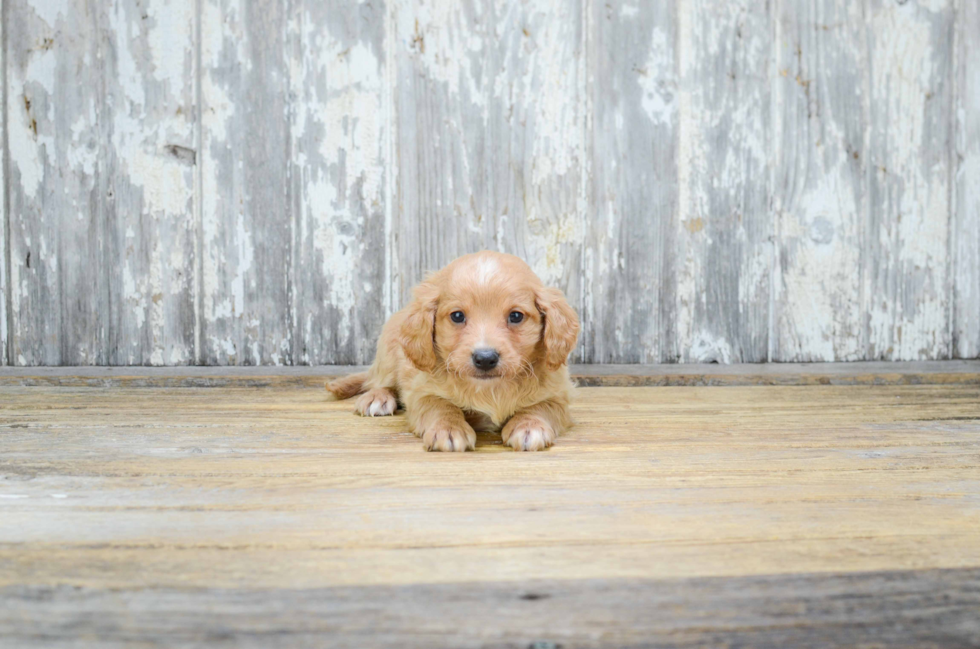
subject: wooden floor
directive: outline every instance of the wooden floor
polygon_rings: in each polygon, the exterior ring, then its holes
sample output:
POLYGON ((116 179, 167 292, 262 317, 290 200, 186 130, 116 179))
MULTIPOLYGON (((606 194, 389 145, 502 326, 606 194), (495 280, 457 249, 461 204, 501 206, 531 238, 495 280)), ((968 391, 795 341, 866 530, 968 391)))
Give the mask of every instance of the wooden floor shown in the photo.
POLYGON ((162 646, 329 647, 859 646, 980 647, 980 385, 581 388, 573 412, 579 424, 549 452, 511 453, 492 435, 481 435, 475 454, 428 454, 406 429, 403 417, 364 419, 352 415, 350 403, 327 403, 321 388, 142 388, 0 387, 0 647, 162 646))

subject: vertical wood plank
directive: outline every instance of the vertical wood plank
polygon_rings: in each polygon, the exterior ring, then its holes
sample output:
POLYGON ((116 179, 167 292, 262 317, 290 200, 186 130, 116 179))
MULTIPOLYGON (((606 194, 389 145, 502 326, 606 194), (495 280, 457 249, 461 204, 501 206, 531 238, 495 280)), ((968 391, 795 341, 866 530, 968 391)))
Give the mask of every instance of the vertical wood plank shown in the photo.
POLYGON ((867 206, 866 186, 869 111, 867 37, 863 5, 843 0, 784 0, 777 2, 774 17, 776 58, 772 84, 774 113, 773 145, 774 179, 772 208, 778 239, 778 257, 774 275, 774 321, 773 360, 791 362, 861 360, 867 351, 866 318, 861 311, 864 228, 867 206))
POLYGON ((102 59, 104 44, 100 37, 97 5, 81 0, 7 0, 6 33, 9 220, 10 224, 11 360, 18 365, 67 365, 108 363, 107 336, 110 324, 110 295, 105 276, 116 267, 106 259, 105 174, 103 142, 108 138, 102 59))
POLYGON ((196 65, 195 44, 196 0, 118 0, 104 5, 103 43, 106 138, 99 163, 105 170, 105 258, 109 267, 103 269, 112 313, 107 324, 107 362, 114 365, 178 365, 194 363, 194 289, 196 225, 194 215, 195 181, 197 158, 195 131, 196 114, 195 93, 196 65))
POLYGON ((768 168, 770 97, 769 87, 771 34, 767 3, 719 0, 684 1, 678 3, 679 66, 680 86, 678 97, 678 201, 679 221, 676 228, 676 336, 673 356, 683 362, 764 362, 769 354, 771 241, 772 229, 768 202, 770 181, 768 168))
POLYGON ((193 245, 190 210, 193 187, 193 0, 144 2, 128 0, 102 6, 81 1, 35 2, 13 0, 8 10, 7 97, 10 167, 12 358, 18 364, 72 365, 77 364, 178 364, 191 359, 193 335, 188 253, 193 245))
POLYGON ((292 143, 289 133, 289 72, 286 54, 287 5, 277 0, 203 0, 201 22, 202 41, 201 100, 202 281, 200 310, 201 361, 205 364, 224 365, 288 364, 293 359, 292 312, 289 296, 293 263, 291 256, 296 215, 289 176, 292 143))
POLYGON ((630 362, 649 363, 674 361, 674 274, 675 216, 677 208, 677 116, 676 10, 675 3, 652 3, 621 0, 614 2, 593 2, 594 27, 590 35, 596 55, 593 88, 594 128, 593 192, 596 210, 588 217, 588 234, 584 244, 587 282, 584 331, 588 346, 585 362, 630 362))
POLYGON ((868 23, 870 94, 868 194, 866 232, 863 309, 868 319, 867 359, 904 360, 947 358, 950 350, 949 327, 948 247, 951 179, 948 153, 951 135, 953 10, 950 2, 921 0, 899 3, 888 0, 871 0, 868 5, 868 23))
POLYGON ((972 0, 959 0, 956 9, 956 45, 954 78, 956 87, 954 156, 955 172, 953 225, 951 250, 954 262, 952 340, 953 355, 957 358, 977 358, 980 354, 980 5, 972 0))
MULTIPOLYGON (((9 352, 8 343, 8 301, 10 296, 7 283, 10 261, 10 251, 8 246, 9 228, 9 206, 7 200, 6 169, 7 164, 6 105, 3 105, 3 125, 0 129, 0 149, 3 153, 3 159, 0 165, 0 205, 3 211, 3 221, 0 227, 0 366, 8 365, 9 352)), ((4 43, 5 5, 5 0, 0 0, 0 43, 4 43)), ((4 48, 0 46, 0 68, 4 81, 4 97, 6 93, 6 79, 5 56, 4 48)))
POLYGON ((201 138, 196 138, 195 0, 127 0, 96 4, 75 0, 6 0, 6 222, 0 232, 0 339, 5 363, 31 364, 222 364, 367 362, 386 309, 399 306, 423 274, 466 252, 492 247, 525 257, 547 282, 563 287, 585 320, 578 360, 611 362, 910 359, 980 355, 980 151, 977 7, 959 0, 724 2, 633 3, 586 0, 565 3, 393 0, 392 4, 255 0, 202 0, 201 138), (201 350, 195 349, 195 310, 200 317, 201 350), (200 199, 200 240, 193 212, 200 199))
POLYGON ((586 71, 584 35, 585 6, 580 3, 435 3, 407 0, 396 3, 397 93, 397 228, 400 295, 403 302, 426 271, 437 269, 459 255, 489 247, 524 257, 546 282, 562 287, 577 305, 581 290, 581 253, 588 200, 588 165, 586 71))
POLYGON ((385 4, 381 2, 350 3, 341 1, 295 0, 289 14, 290 126, 290 193, 295 217, 291 295, 293 351, 292 364, 369 363, 373 358, 376 339, 385 320, 386 248, 385 214, 387 206, 386 95, 385 4))
MULTIPOLYGON (((589 137, 593 109, 588 83, 593 64, 588 37, 594 17, 592 4, 586 0, 557 3, 517 3, 499 0, 493 3, 493 26, 486 93, 489 109, 489 141, 490 211, 496 218, 494 238, 484 245, 523 257, 547 285, 559 286, 584 318, 589 319, 581 298, 588 283, 583 250, 592 203, 591 182, 592 144, 589 137)), ((589 342, 584 339, 572 359, 585 359, 589 342)))
POLYGON ((392 45, 395 50, 397 73, 395 92, 397 178, 395 184, 393 226, 397 240, 398 276, 389 279, 399 286, 396 308, 408 300, 413 286, 429 271, 436 270, 461 254, 496 246, 497 215, 490 213, 488 192, 490 163, 488 145, 490 72, 497 36, 492 8, 472 0, 457 2, 427 2, 423 0, 393 0, 392 45))

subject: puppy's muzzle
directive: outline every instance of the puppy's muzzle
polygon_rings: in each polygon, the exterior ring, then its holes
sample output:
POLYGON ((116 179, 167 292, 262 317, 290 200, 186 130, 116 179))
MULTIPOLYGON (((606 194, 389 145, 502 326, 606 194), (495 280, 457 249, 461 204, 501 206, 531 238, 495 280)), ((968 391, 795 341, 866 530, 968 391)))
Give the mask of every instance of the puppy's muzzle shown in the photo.
POLYGON ((477 369, 484 372, 488 372, 497 367, 499 360, 499 354, 496 350, 483 348, 475 350, 472 355, 472 363, 477 369))

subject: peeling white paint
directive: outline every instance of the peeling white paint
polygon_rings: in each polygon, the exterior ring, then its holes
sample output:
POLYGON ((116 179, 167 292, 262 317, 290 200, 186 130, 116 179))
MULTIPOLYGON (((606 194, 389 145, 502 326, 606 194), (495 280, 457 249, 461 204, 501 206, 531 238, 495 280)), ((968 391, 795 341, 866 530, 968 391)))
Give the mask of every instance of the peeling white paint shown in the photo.
POLYGON ((30 6, 34 13, 50 27, 54 27, 60 22, 59 19, 68 13, 65 9, 71 4, 69 0, 28 0, 27 5, 30 6))
POLYGON ((325 287, 322 305, 306 305, 318 312, 330 310, 339 315, 339 321, 331 324, 345 338, 352 336, 352 319, 358 296, 357 264, 366 252, 359 238, 365 226, 360 212, 363 205, 369 210, 385 203, 383 150, 382 61, 369 44, 362 41, 348 43, 335 39, 314 16, 307 13, 296 28, 300 42, 315 44, 291 60, 291 86, 297 99, 293 112, 292 135, 295 150, 301 152, 297 162, 309 181, 305 184, 300 223, 302 240, 312 240, 317 272, 308 277, 325 287), (315 148, 309 146, 312 131, 325 134, 315 148))
POLYGON ((922 153, 932 145, 927 140, 927 96, 945 82, 934 80, 936 55, 932 46, 932 24, 911 6, 884 6, 872 18, 872 105, 876 115, 887 115, 888 123, 877 122, 872 127, 880 130, 876 140, 884 149, 879 153, 875 179, 882 192, 882 204, 876 207, 886 214, 885 226, 877 232, 879 245, 896 280, 895 289, 880 291, 869 304, 870 344, 885 358, 910 360, 935 357, 947 351, 946 267, 949 203, 948 175, 944 164, 928 167, 922 153))
POLYGON ((246 311, 245 307, 246 303, 245 293, 246 289, 246 278, 251 270, 254 259, 254 246, 251 235, 245 226, 244 216, 240 214, 238 218, 234 240, 238 246, 237 253, 237 263, 235 267, 235 274, 230 283, 231 299, 231 308, 232 316, 236 317, 244 315, 246 311))
POLYGON ((729 364, 739 361, 732 349, 730 341, 724 338, 712 335, 702 330, 695 333, 686 356, 687 362, 700 363, 712 363, 729 364))
POLYGON ((780 353, 790 355, 797 349, 806 354, 801 360, 816 361, 857 360, 864 344, 862 332, 854 328, 853 314, 858 309, 856 288, 859 282, 860 252, 858 241, 851 232, 859 217, 858 206, 855 202, 846 159, 842 159, 836 167, 829 170, 797 200, 798 212, 785 213, 780 221, 782 242, 793 242, 792 264, 781 273, 781 329, 792 333, 792 348, 788 342, 780 353))
MULTIPOLYGON (((209 330, 217 321, 232 318, 241 313, 244 299, 243 278, 238 281, 238 296, 231 286, 223 286, 222 279, 232 260, 228 257, 233 251, 223 251, 223 232, 235 223, 221 223, 242 206, 233 204, 240 199, 219 183, 219 174, 223 173, 232 178, 240 177, 238 170, 218 167, 219 156, 228 150, 229 131, 238 112, 226 80, 210 72, 230 63, 238 68, 248 60, 245 53, 246 41, 241 31, 239 3, 208 0, 201 4, 201 98, 201 150, 198 155, 202 170, 200 180, 200 217, 203 245, 200 251, 202 257, 200 282, 202 312, 199 317, 209 330)), ((237 352, 233 340, 210 334, 202 343, 204 347, 234 364, 237 352)), ((235 218, 240 222, 242 216, 240 211, 235 218)))
POLYGON ((41 158, 41 152, 54 153, 54 138, 46 131, 47 120, 36 114, 39 98, 48 96, 53 88, 55 71, 53 65, 54 53, 50 51, 42 55, 32 55, 26 74, 22 76, 15 68, 8 71, 9 79, 9 101, 8 144, 11 163, 16 166, 20 176, 20 186, 29 199, 35 199, 44 179, 45 163, 41 158), (32 65, 38 59, 52 63, 52 65, 32 65))
POLYGON ((464 96, 476 107, 486 109, 486 97, 478 83, 479 75, 474 67, 480 57, 464 55, 464 52, 475 53, 480 51, 485 42, 484 34, 469 30, 482 28, 469 22, 460 4, 453 2, 408 3, 401 0, 392 0, 399 3, 397 30, 402 42, 398 45, 406 54, 417 58, 424 68, 434 79, 447 85, 450 96, 464 96))
POLYGON ((764 198, 768 159, 767 114, 770 87, 766 82, 770 36, 767 14, 760 5, 741 5, 720 1, 678 4, 678 67, 680 71, 678 98, 678 220, 676 228, 676 354, 681 360, 698 359, 697 345, 722 334, 739 338, 728 342, 727 352, 734 362, 766 359, 766 324, 770 307, 771 248, 766 233, 770 223, 764 198), (735 277, 737 295, 722 301, 731 288, 721 291, 716 285, 735 277), (722 241, 730 242, 732 250, 726 255, 716 247, 722 241))
MULTIPOLYGON (((8 286, 7 267, 8 256, 10 252, 7 239, 7 220, 10 216, 4 213, 4 222, 0 224, 0 366, 6 366, 13 360, 9 358, 8 347, 8 317, 7 306, 9 290, 8 286)), ((4 193, 4 199, 8 190, 6 171, 4 165, 0 165, 0 186, 4 193)), ((0 43, 5 43, 3 21, 0 19, 0 43)), ((5 66, 5 52, 0 52, 0 66, 5 66)), ((3 142, 4 148, 7 142, 3 142)))
POLYGON ((642 106, 644 111, 654 124, 671 127, 676 109, 676 94, 677 88, 674 55, 674 48, 665 31, 655 26, 651 34, 649 55, 643 67, 638 72, 640 85, 642 92, 642 106))
MULTIPOLYGON (((44 274, 18 260, 0 270, 0 341, 9 336, 3 291, 9 291, 13 321, 34 317, 32 295, 57 295, 60 272, 72 272, 79 260, 57 253, 91 217, 89 196, 110 186, 115 191, 118 250, 108 251, 118 268, 118 301, 126 329, 119 357, 137 363, 186 363, 196 352, 180 338, 175 315, 200 263, 204 355, 225 362, 322 362, 331 350, 303 348, 313 338, 348 346, 369 357, 371 344, 354 338, 375 316, 358 311, 367 295, 384 293, 394 307, 399 285, 424 260, 494 245, 524 255, 544 281, 563 286, 593 319, 609 307, 605 290, 623 295, 631 263, 641 265, 627 223, 640 176, 622 169, 650 161, 630 139, 635 115, 676 151, 676 188, 667 171, 672 213, 651 205, 651 222, 668 217, 672 262, 661 271, 670 283, 660 314, 631 312, 588 334, 604 338, 609 357, 731 362, 752 353, 753 311, 779 307, 769 328, 779 339, 776 355, 804 354, 808 360, 855 360, 871 353, 892 358, 933 358, 946 352, 956 331, 959 354, 977 354, 978 255, 980 151, 975 133, 958 146, 954 189, 934 106, 946 100, 945 36, 952 12, 965 21, 975 7, 938 0, 904 3, 803 5, 800 30, 759 14, 751 3, 681 2, 644 22, 642 48, 628 55, 627 104, 603 117, 620 156, 597 158, 592 114, 603 57, 593 49, 598 20, 620 21, 623 31, 651 18, 646 5, 629 2, 605 10, 590 3, 385 3, 383 41, 360 34, 370 5, 326 10, 312 3, 287 5, 285 47, 271 47, 262 63, 288 74, 289 152, 290 206, 285 206, 294 286, 276 288, 320 302, 258 312, 267 296, 255 295, 271 243, 261 227, 275 216, 249 214, 245 147, 263 145, 240 135, 257 82, 247 78, 267 30, 283 24, 250 16, 241 0, 204 0, 202 4, 200 98, 194 92, 194 0, 156 0, 104 9, 115 68, 106 83, 107 105, 57 106, 53 98, 64 96, 65 42, 64 21, 78 12, 77 3, 23 0, 38 45, 8 69, 8 155, 26 220, 39 210, 64 209, 66 232, 18 232, 0 248, 31 252, 44 274), (852 91, 863 99, 865 130, 857 135, 830 94, 850 88, 834 70, 808 70, 822 64, 863 71, 852 91), (194 97, 202 102, 200 168, 168 152, 173 145, 195 150, 194 97), (405 128, 431 128, 417 152, 393 136, 398 121, 405 128), (388 250, 370 250, 363 241, 384 212, 388 250), (736 279, 729 307, 717 308, 719 275, 728 267, 736 279), (626 330, 632 318, 668 321, 673 339, 656 339, 662 329, 626 330), (757 189, 784 171, 786 185, 765 206, 757 189), (793 92, 806 94, 813 116, 765 115, 795 110, 793 92), (198 234, 192 211, 200 196, 201 257, 189 254, 188 240, 198 234), (448 234, 420 208, 462 219, 448 234), (385 266, 389 284, 364 276, 374 257, 385 266), (105 169, 113 181, 97 188, 78 182, 105 169), (865 30, 867 41, 837 35, 837 29, 865 30), (765 240, 766 218, 779 224, 771 240, 765 240), (58 183, 52 170, 68 169, 76 175, 58 183), (430 241, 398 240, 421 229, 430 241), (788 256, 785 265, 769 252, 774 246, 788 256)), ((962 82, 958 117, 961 133, 972 128, 980 83, 962 82)), ((78 359, 96 359, 93 347, 71 341, 78 359)), ((632 291, 660 291, 653 276, 628 287, 632 291)))
POLYGON ((194 23, 195 3, 184 0, 155 0, 144 4, 147 19, 152 25, 148 31, 148 39, 151 62, 156 79, 167 84, 172 92, 178 92, 186 82, 187 74, 192 68, 189 58, 193 53, 193 49, 187 47, 186 35, 194 33, 194 23))
MULTIPOLYGON (((234 61, 244 63, 247 59, 245 52, 245 40, 239 33, 233 38, 225 38, 224 27, 235 31, 238 27, 238 13, 234 5, 223 10, 221 3, 211 0, 202 3, 201 36, 201 55, 203 68, 201 78, 201 100, 205 109, 202 114, 202 128, 207 137, 207 142, 222 143, 227 141, 228 134, 227 129, 236 113, 236 107, 227 90, 215 76, 206 72, 210 69, 220 68, 223 63, 222 57, 227 56, 229 51, 234 54, 234 61)), ((211 197, 207 192, 204 197, 211 197)))

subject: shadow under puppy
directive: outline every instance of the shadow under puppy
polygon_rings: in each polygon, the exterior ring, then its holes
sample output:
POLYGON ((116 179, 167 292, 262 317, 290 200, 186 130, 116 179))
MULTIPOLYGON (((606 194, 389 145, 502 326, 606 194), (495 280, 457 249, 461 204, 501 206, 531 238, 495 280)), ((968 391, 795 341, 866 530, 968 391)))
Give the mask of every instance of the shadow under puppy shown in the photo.
POLYGON ((368 372, 345 377, 327 384, 327 391, 339 400, 359 395, 354 412, 366 416, 393 415, 399 402, 404 405, 409 425, 427 450, 448 451, 473 450, 477 431, 501 431, 503 442, 516 450, 533 451, 547 448, 572 424, 568 409, 572 388, 566 360, 577 340, 580 321, 560 290, 544 286, 527 264, 515 256, 488 251, 463 256, 432 275, 414 289, 412 303, 387 320, 379 340, 374 362, 368 372))

